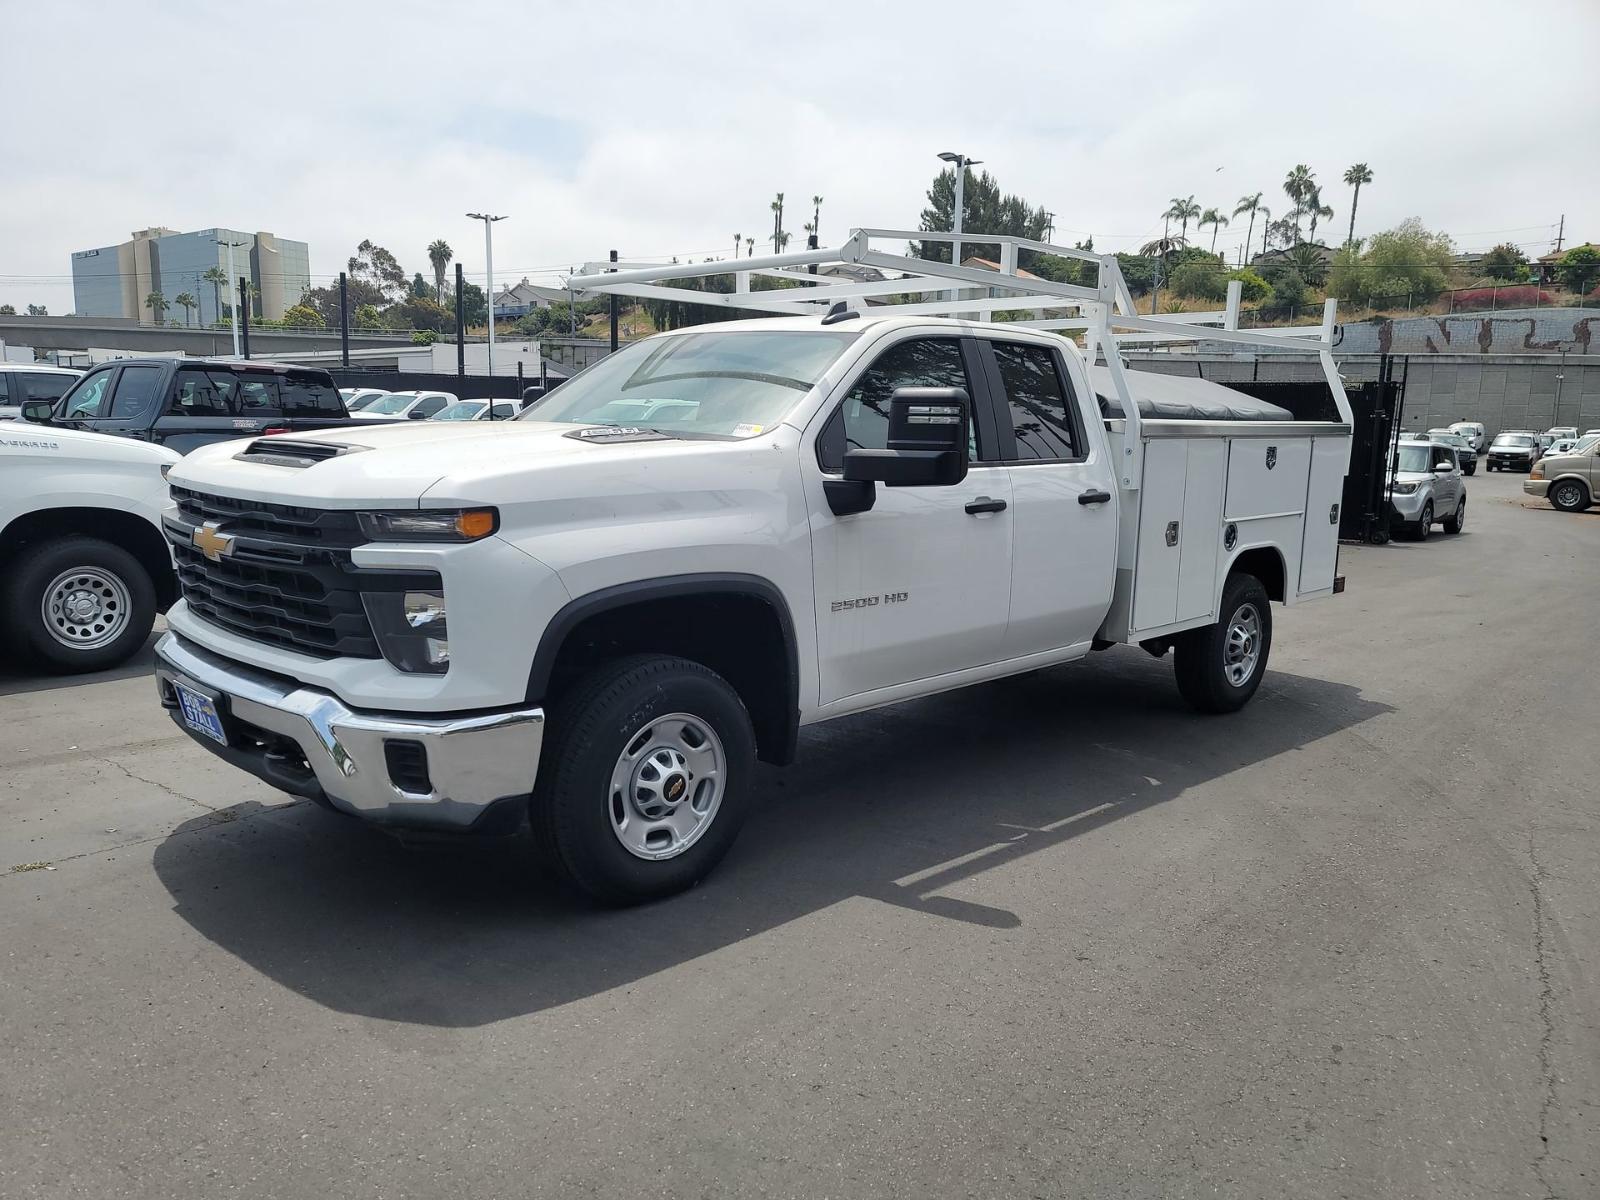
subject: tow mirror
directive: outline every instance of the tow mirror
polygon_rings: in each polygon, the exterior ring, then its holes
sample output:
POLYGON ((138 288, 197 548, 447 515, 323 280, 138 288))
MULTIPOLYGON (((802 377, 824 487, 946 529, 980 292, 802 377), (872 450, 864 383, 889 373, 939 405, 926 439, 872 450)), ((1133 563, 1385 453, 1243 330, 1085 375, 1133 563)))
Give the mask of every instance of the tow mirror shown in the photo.
POLYGON ((54 402, 47 399, 25 399, 20 407, 22 419, 28 422, 43 424, 49 424, 52 418, 54 407, 54 402))
POLYGON ((903 387, 891 395, 886 449, 850 449, 844 456, 843 472, 845 481, 859 483, 883 483, 887 486, 953 486, 963 481, 969 468, 968 447, 969 397, 963 388, 903 387))

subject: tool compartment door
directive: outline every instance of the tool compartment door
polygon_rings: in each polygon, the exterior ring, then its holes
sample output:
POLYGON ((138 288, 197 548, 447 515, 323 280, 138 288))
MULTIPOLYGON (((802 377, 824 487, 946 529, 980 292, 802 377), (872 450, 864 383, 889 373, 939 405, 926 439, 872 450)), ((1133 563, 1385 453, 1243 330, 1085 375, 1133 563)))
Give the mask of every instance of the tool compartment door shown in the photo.
POLYGON ((1177 618, 1178 595, 1187 467, 1187 442, 1180 440, 1152 440, 1145 447, 1143 483, 1139 493, 1140 510, 1131 626, 1134 631, 1158 628, 1173 623, 1177 618))
POLYGON ((1233 440, 1230 447, 1225 512, 1227 522, 1303 514, 1305 509, 1307 481, 1311 454, 1311 439, 1307 437, 1276 438, 1242 437, 1233 440))
POLYGON ((1331 590, 1336 572, 1341 499, 1350 445, 1348 437, 1317 437, 1313 444, 1307 494, 1305 526, 1298 589, 1301 594, 1331 590))

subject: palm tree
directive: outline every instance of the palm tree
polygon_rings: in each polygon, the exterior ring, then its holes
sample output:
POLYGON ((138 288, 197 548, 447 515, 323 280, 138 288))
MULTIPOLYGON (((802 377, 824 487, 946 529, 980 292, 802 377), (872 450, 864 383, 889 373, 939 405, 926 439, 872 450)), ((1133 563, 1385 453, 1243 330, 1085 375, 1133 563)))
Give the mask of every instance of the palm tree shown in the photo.
POLYGON ((1355 163, 1344 173, 1343 181, 1353 187, 1352 203, 1347 244, 1354 244, 1353 230, 1361 185, 1373 182, 1373 173, 1366 163, 1355 163))
POLYGON ((1201 207, 1195 202, 1193 194, 1186 198, 1173 198, 1169 209, 1161 215, 1164 219, 1181 221, 1180 238, 1186 239, 1186 231, 1188 222, 1201 216, 1201 207))
POLYGON ((814 208, 814 212, 812 228, 811 232, 817 236, 820 244, 820 207, 824 198, 820 195, 813 195, 812 200, 814 208))
POLYGON ((1253 235, 1253 225, 1258 212, 1263 211, 1261 191, 1250 195, 1241 197, 1232 213, 1234 217, 1249 212, 1250 220, 1243 254, 1248 255, 1253 235))
POLYGON ((1221 227, 1229 225, 1229 219, 1215 208, 1207 208, 1198 220, 1197 225, 1202 228, 1210 224, 1213 228, 1213 237, 1211 245, 1211 253, 1215 253, 1216 240, 1221 227))
POLYGON ((220 266, 213 266, 203 273, 202 280, 211 284, 214 296, 214 320, 220 321, 223 314, 223 307, 220 297, 222 288, 230 286, 230 280, 220 266))
POLYGON ((745 241, 746 249, 746 256, 749 257, 753 256, 753 248, 755 239, 752 237, 746 237, 745 241))
POLYGON ((436 239, 427 248, 427 253, 435 278, 437 302, 443 306, 444 300, 445 278, 447 267, 453 257, 453 250, 444 239, 436 239))
POLYGON ((742 235, 736 232, 733 238, 733 243, 734 249, 733 256, 736 260, 739 256, 742 242, 742 235))
POLYGON ((1306 164, 1297 164, 1286 176, 1283 186, 1284 193, 1294 202, 1290 216, 1294 218, 1295 242, 1299 242, 1299 221, 1304 212, 1304 204, 1308 191, 1315 187, 1314 174, 1306 164))
POLYGON ((774 215, 774 224, 772 237, 774 248, 774 253, 778 253, 781 246, 784 199, 783 192, 778 192, 775 199, 769 206, 774 215))
MULTIPOLYGON (((1262 254, 1266 254, 1268 250, 1268 238, 1271 222, 1271 211, 1266 205, 1259 205, 1259 214, 1263 222, 1263 233, 1262 254)), ((1251 220, 1253 225, 1254 213, 1251 220)))
POLYGON ((175 297, 174 304, 185 311, 185 325, 192 325, 192 312, 199 306, 196 298, 190 293, 186 291, 175 297))
POLYGON ((158 291, 152 291, 145 299, 144 306, 151 310, 154 318, 154 323, 160 325, 163 320, 163 315, 169 304, 162 293, 158 291))
POLYGON ((1330 219, 1334 214, 1332 208, 1321 204, 1320 189, 1313 185, 1308 189, 1303 206, 1304 211, 1310 218, 1310 241, 1315 243, 1317 226, 1319 219, 1330 219))

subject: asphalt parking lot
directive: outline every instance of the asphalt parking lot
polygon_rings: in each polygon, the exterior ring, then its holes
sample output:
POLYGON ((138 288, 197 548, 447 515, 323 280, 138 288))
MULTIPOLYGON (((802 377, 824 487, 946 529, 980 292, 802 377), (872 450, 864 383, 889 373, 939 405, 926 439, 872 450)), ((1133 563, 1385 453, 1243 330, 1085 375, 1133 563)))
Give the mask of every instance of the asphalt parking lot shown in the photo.
POLYGON ((642 910, 597 913, 539 881, 521 843, 411 849, 259 785, 189 744, 155 704, 145 658, 112 675, 63 682, 0 673, 0 1192, 9 1197, 432 1196, 1592 1196, 1600 1194, 1600 795, 1596 785, 1600 513, 1568 516, 1522 498, 1521 476, 1477 474, 1463 535, 1340 550, 1346 596, 1278 613, 1271 672, 1253 706, 1233 717, 1197 718, 1180 704, 1167 663, 1131 651, 809 730, 799 766, 763 775, 764 804, 717 875, 694 893, 642 910))

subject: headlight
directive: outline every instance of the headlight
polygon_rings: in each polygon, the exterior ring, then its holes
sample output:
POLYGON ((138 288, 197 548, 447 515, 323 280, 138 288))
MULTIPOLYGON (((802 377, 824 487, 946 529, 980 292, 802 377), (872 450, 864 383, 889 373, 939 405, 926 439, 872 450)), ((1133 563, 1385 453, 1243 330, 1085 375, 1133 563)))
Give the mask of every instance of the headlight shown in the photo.
POLYGON ((1413 494, 1418 490, 1419 484, 1415 482, 1394 483, 1392 490, 1395 494, 1408 495, 1413 494))
POLYGON ((1543 461, 1534 464, 1530 472, 1529 479, 1544 479, 1543 465, 1543 461))
POLYGON ((467 510, 419 511, 386 511, 357 513, 362 533, 374 540, 391 541, 466 542, 478 540, 494 533, 498 526, 498 511, 492 508, 467 510))
POLYGON ((446 673, 449 663, 449 648, 445 596, 441 591, 367 592, 361 597, 383 657, 397 669, 410 673, 446 673))

